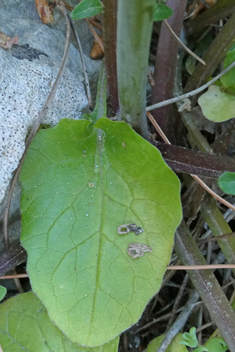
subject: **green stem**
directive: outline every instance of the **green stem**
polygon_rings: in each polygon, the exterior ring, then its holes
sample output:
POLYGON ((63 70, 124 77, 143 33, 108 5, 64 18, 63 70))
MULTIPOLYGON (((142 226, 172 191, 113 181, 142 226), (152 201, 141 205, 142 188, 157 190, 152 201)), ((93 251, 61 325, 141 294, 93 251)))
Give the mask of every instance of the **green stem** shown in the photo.
MULTIPOLYGON (((225 234, 233 232, 231 229, 218 208, 217 204, 211 196, 207 194, 204 199, 202 204, 201 211, 203 217, 207 223, 212 232, 214 236, 219 236, 225 234)), ((220 247, 228 262, 228 263, 233 264, 235 263, 235 238, 231 237, 223 240, 218 240, 220 247)), ((233 269, 234 274, 235 273, 235 269, 233 269)))
POLYGON ((148 133, 146 115, 145 111, 146 105, 146 95, 147 73, 149 51, 154 11, 155 0, 119 0, 118 5, 117 41, 117 64, 118 80, 119 100, 122 120, 126 121, 132 125, 134 129, 144 137, 148 139, 148 133))
MULTIPOLYGON (((184 124, 187 129, 191 138, 200 151, 203 152, 211 153, 211 149, 210 146, 207 141, 201 133, 199 129, 196 125, 190 113, 184 111, 182 112, 181 113, 181 117, 184 124)), ((184 54, 185 53, 181 52, 181 53, 182 54, 178 55, 177 62, 175 79, 174 96, 178 96, 182 95, 182 65, 184 54)), ((178 109, 181 107, 182 103, 181 101, 176 102, 178 109)))

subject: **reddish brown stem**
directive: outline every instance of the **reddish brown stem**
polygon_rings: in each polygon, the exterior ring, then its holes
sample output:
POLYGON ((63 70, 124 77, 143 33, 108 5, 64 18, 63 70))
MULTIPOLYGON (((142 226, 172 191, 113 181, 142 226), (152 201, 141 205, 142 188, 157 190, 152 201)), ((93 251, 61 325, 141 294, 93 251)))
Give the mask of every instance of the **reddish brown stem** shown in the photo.
POLYGON ((159 142, 154 142, 154 144, 161 152, 163 157, 166 162, 173 170, 184 173, 193 174, 199 175, 212 178, 217 178, 226 171, 235 172, 235 164, 234 159, 226 156, 218 156, 206 153, 195 152, 195 151, 173 145, 169 145, 159 142))
MULTIPOLYGON (((153 88, 152 103, 163 101, 172 98, 173 95, 174 81, 176 69, 178 47, 179 45, 175 38, 173 38, 169 30, 163 22, 161 28, 158 45, 154 76, 155 85, 153 88)), ((166 135, 174 142, 173 106, 167 106, 158 109, 153 112, 154 119, 156 120, 166 135)), ((173 9, 174 13, 167 21, 178 37, 180 35, 184 13, 187 2, 187 0, 168 0, 167 5, 173 9)))
POLYGON ((116 37, 117 15, 117 0, 104 0, 103 28, 104 50, 105 63, 107 76, 108 85, 111 103, 113 112, 116 114, 119 110, 118 90, 117 83, 117 74, 116 51, 116 37))

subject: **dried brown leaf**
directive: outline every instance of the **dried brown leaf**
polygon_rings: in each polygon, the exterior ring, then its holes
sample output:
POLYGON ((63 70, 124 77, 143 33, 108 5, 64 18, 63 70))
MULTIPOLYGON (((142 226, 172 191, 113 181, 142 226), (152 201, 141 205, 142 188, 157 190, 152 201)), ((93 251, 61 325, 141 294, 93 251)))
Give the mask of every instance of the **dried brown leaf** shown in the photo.
POLYGON ((35 0, 35 4, 37 12, 39 16, 44 24, 48 24, 53 22, 55 21, 54 18, 52 10, 52 7, 48 5, 48 4, 47 0, 35 0))

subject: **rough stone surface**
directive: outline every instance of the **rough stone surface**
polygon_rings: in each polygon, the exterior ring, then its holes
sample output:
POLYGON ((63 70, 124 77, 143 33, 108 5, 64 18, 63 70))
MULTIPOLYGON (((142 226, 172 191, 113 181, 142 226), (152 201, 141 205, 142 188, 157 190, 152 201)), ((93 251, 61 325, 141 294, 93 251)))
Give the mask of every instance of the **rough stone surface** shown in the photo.
MULTIPOLYGON (((56 78, 63 54, 65 38, 65 26, 63 18, 59 13, 55 13, 56 23, 50 26, 43 25, 36 12, 34 0, 0 0, 0 31, 12 37, 19 36, 19 46, 15 46, 10 50, 5 50, 0 47, 0 170, 0 204, 2 201, 2 208, 0 205, 0 220, 2 217, 4 201, 3 200, 13 172, 16 168, 24 150, 25 139, 28 132, 44 103, 56 78)), ((56 125, 61 118, 68 118, 79 119, 83 110, 87 105, 87 100, 84 88, 83 77, 80 55, 73 45, 71 45, 65 72, 58 89, 54 100, 43 122, 45 124, 56 125)), ((90 78, 96 77, 101 62, 93 61, 88 57, 89 47, 93 44, 87 25, 84 21, 76 24, 81 35, 81 41, 85 46, 85 61, 90 78)), ((19 202, 15 200, 15 205, 12 211, 13 215, 19 208, 19 202)), ((19 199, 19 195, 17 190, 15 199, 19 199)))

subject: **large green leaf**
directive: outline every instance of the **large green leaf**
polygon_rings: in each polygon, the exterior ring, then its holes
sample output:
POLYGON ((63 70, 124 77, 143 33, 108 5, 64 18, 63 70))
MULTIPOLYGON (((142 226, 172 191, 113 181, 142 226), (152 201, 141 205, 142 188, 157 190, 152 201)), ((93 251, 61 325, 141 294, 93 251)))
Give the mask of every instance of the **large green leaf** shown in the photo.
POLYGON ((21 205, 22 215, 22 242, 28 253, 28 271, 33 289, 46 307, 50 317, 71 340, 83 345, 92 347, 103 344, 112 339, 138 320, 149 299, 158 291, 165 271, 170 259, 173 243, 173 235, 181 219, 180 192, 179 180, 164 162, 158 150, 133 131, 130 126, 123 122, 113 122, 105 118, 100 118, 94 127, 87 121, 62 120, 55 128, 40 131, 35 138, 25 160, 21 174, 23 190, 21 205), (117 233, 120 225, 133 223, 142 228, 143 232, 137 236, 133 231, 124 236, 117 233), (132 258, 134 251, 127 253, 129 246, 134 242, 138 252, 140 244, 151 251, 136 259, 132 258))
POLYGON ((23 350, 29 352, 50 352, 54 351, 59 352, 117 352, 118 348, 118 338, 102 346, 94 348, 85 348, 71 342, 50 320, 46 310, 37 297, 31 292, 19 295, 7 300, 6 302, 0 305, 0 344, 4 352, 22 352, 23 350))
POLYGON ((199 99, 198 98, 198 103, 202 109, 204 116, 208 119, 214 122, 222 122, 230 119, 235 117, 235 96, 226 93, 222 91, 220 87, 213 85, 209 87, 208 91, 201 95, 199 99))

